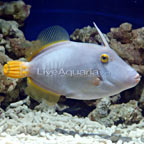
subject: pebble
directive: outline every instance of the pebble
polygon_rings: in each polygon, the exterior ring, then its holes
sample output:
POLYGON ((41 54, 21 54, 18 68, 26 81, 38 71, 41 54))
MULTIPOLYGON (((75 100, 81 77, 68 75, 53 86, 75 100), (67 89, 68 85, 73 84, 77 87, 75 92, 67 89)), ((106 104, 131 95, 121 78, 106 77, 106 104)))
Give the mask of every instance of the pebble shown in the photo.
POLYGON ((121 136, 119 135, 112 135, 110 138, 111 141, 115 143, 119 140, 121 136))
POLYGON ((15 108, 22 105, 23 103, 23 101, 17 101, 19 102, 12 103, 11 102, 10 107, 14 108, 15 106, 15 108))
MULTIPOLYGON (((16 144, 20 142, 23 144, 36 144, 42 143, 45 144, 49 143, 50 144, 56 144, 60 143, 67 144, 93 144, 95 143, 110 144, 114 143, 119 144, 135 144, 133 143, 139 144, 144 143, 144 139, 143 135, 144 131, 142 127, 138 124, 133 125, 126 127, 122 126, 118 126, 106 127, 102 125, 97 122, 91 121, 87 118, 80 118, 73 116, 65 114, 60 115, 56 113, 54 107, 53 110, 48 108, 46 111, 40 110, 30 110, 24 101, 20 101, 10 105, 6 110, 5 117, 1 117, 0 130, 1 133, 0 138, 2 138, 6 141, 12 139, 13 139, 16 144)), ((6 144, 1 141, 0 144, 6 144)))
POLYGON ((46 134, 44 129, 40 129, 40 134, 39 132, 40 136, 45 137, 46 134))
POLYGON ((141 140, 144 144, 144 136, 143 137, 142 135, 141 140))

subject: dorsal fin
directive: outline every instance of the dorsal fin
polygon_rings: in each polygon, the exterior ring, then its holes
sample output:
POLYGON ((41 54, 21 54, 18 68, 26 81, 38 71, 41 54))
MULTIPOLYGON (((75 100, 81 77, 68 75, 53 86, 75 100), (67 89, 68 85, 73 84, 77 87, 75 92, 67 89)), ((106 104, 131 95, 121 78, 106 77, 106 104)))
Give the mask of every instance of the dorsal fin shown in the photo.
POLYGON ((109 45, 104 36, 100 30, 97 26, 95 22, 93 22, 94 26, 98 32, 98 33, 100 36, 102 40, 105 47, 109 47, 109 45))
POLYGON ((31 61, 33 57, 34 57, 41 51, 49 46, 59 42, 66 41, 70 40, 69 39, 69 35, 65 29, 60 26, 56 25, 57 26, 52 26, 47 28, 40 32, 40 33, 37 38, 36 45, 34 42, 34 45, 26 52, 26 56, 28 61, 31 61))
POLYGON ((46 44, 55 42, 60 41, 64 41, 69 40, 69 35, 65 29, 60 26, 56 25, 57 26, 52 26, 45 29, 38 35, 37 39, 41 41, 43 44, 43 45, 47 45, 46 44))

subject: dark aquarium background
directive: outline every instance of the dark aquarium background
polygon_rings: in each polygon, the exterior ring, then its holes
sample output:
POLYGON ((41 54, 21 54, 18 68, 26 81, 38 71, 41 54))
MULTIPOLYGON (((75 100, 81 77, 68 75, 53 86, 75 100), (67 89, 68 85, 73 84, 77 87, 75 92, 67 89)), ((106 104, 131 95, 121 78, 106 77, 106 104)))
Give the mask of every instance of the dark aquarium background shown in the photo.
POLYGON ((133 24, 133 28, 143 27, 144 23, 144 0, 56 0, 24 0, 26 4, 30 4, 32 6, 31 11, 31 13, 27 20, 25 21, 25 25, 23 29, 26 37, 29 40, 35 40, 39 32, 43 29, 49 26, 55 25, 59 25, 64 27, 69 33, 70 34, 77 28, 81 28, 88 25, 94 26, 93 25, 92 23, 94 20, 99 27, 104 33, 109 32, 110 27, 118 27, 121 23, 126 22, 133 24))

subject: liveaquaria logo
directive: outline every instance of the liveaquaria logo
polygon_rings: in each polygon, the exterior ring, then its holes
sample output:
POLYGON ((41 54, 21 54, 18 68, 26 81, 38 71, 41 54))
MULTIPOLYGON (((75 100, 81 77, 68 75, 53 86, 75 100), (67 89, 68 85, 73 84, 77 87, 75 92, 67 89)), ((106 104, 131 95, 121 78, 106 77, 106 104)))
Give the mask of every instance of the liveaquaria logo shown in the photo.
POLYGON ((56 69, 41 69, 37 68, 37 75, 42 75, 54 77, 53 76, 73 77, 101 77, 101 75, 111 75, 107 72, 106 74, 106 72, 102 74, 99 70, 95 69, 91 69, 91 68, 86 70, 84 69, 75 69, 77 70, 73 69, 69 69, 65 70, 64 68, 56 69))

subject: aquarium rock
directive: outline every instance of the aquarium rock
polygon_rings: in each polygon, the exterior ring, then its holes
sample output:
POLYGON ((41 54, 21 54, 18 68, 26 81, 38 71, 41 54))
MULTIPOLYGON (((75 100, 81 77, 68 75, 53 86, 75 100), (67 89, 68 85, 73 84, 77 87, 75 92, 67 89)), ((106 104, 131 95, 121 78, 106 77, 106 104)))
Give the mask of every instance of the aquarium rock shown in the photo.
POLYGON ((142 108, 144 111, 144 89, 143 87, 142 92, 139 100, 139 104, 140 108, 142 108))
MULTIPOLYGON (((81 29, 77 29, 71 34, 70 38, 75 41, 86 42, 100 44, 102 43, 102 41, 99 35, 98 34, 98 33, 95 27, 88 26, 86 27, 85 27, 81 29)), ((106 35, 104 33, 105 38, 109 41, 106 35)))
POLYGON ((130 125, 134 123, 138 123, 143 119, 142 115, 141 110, 138 106, 138 102, 134 100, 129 101, 131 102, 121 104, 117 104, 111 105, 109 106, 108 102, 104 103, 105 99, 104 100, 97 104, 97 108, 94 110, 89 114, 89 118, 94 121, 96 121, 107 126, 117 125, 121 124, 130 125))
POLYGON ((12 102, 16 101, 20 99, 20 95, 25 98, 25 94, 24 90, 26 86, 26 80, 15 79, 7 78, 4 76, 2 71, 3 69, 3 65, 9 61, 12 60, 22 60, 26 61, 26 59, 21 59, 26 56, 25 55, 26 50, 33 46, 33 42, 26 41, 23 33, 19 28, 24 21, 25 19, 29 14, 30 7, 26 5, 23 1, 14 1, 8 3, 0 2, 0 16, 1 18, 5 18, 7 20, 1 19, 0 20, 0 102, 1 106, 5 108, 6 107, 12 102), (22 11, 26 10, 25 13, 22 11), (26 15, 27 12, 27 16, 26 15))
POLYGON ((107 35, 110 40, 110 44, 111 48, 112 48, 125 60, 130 64, 139 72, 142 74, 144 74, 144 68, 143 70, 144 64, 143 66, 144 56, 144 27, 132 30, 132 25, 128 23, 124 23, 119 26, 121 27, 115 28, 111 28, 111 30, 107 35))
MULTIPOLYGON (((19 25, 15 23, 17 22, 11 23, 10 21, 10 26, 8 21, 8 24, 9 30, 8 29, 6 31, 8 32, 5 36, 3 35, 5 30, 3 30, 4 27, 7 22, 7 21, 0 19, 0 27, 1 25, 0 32, 1 30, 0 35, 0 100, 1 106, 5 107, 9 105, 9 103, 14 101, 19 100, 20 96, 20 93, 23 88, 26 84, 27 83, 23 81, 25 80, 15 79, 13 79, 5 77, 3 73, 3 65, 8 62, 8 61, 13 60, 11 56, 12 53, 14 56, 15 51, 12 52, 9 50, 13 49, 13 44, 11 47, 11 43, 9 37, 11 37, 11 35, 9 31, 12 28, 17 28, 12 24, 16 24, 17 26, 19 25), (11 26, 12 25, 14 26, 11 26)), ((18 30, 14 32, 17 32, 12 36, 16 36, 19 31, 20 30, 18 30)), ((22 32, 19 32, 23 35, 22 37, 24 36, 22 32)))
POLYGON ((2 107, 6 107, 12 102, 19 100, 21 94, 21 97, 25 97, 26 93, 25 95, 24 89, 26 88, 26 80, 24 79, 16 79, 8 78, 3 75, 3 65, 9 61, 14 59, 17 60, 26 61, 26 59, 22 57, 25 57, 25 52, 36 42, 30 42, 25 40, 25 38, 8 38, 11 36, 8 34, 6 39, 3 35, 4 34, 0 34, 1 35, 0 40, 0 102, 2 107))
MULTIPOLYGON (((109 97, 104 97, 106 98, 103 98, 99 100, 97 100, 96 109, 94 110, 96 115, 95 117, 99 118, 103 118, 108 116, 109 112, 109 108, 111 103, 109 97)), ((96 119, 92 117, 94 116, 90 114, 89 116, 91 117, 91 120, 95 120, 96 119)))
POLYGON ((1 106, 4 106, 5 107, 9 105, 9 103, 17 100, 20 98, 20 93, 25 85, 26 85, 26 81, 25 83, 24 80, 16 79, 12 79, 4 76, 3 71, 3 65, 9 61, 12 60, 9 56, 5 54, 5 48, 3 45, 1 46, 3 51, 1 52, 0 53, 0 102, 1 106))
POLYGON ((2 2, 1 0, 0 5, 0 17, 1 17, 8 20, 14 20, 21 24, 22 24, 29 15, 30 14, 30 10, 31 6, 29 5, 27 5, 23 2, 25 1, 19 0, 18 1, 4 2, 4 1, 2 2))
POLYGON ((1 19, 0 20, 0 32, 3 36, 4 37, 19 38, 24 38, 24 35, 22 31, 17 28, 19 28, 19 24, 15 21, 8 21, 1 19))
POLYGON ((3 69, 3 64, 9 60, 10 60, 10 58, 4 54, 2 53, 0 53, 0 104, 2 101, 4 105, 5 103, 5 106, 9 106, 7 105, 14 100, 16 100, 19 96, 18 90, 15 89, 19 80, 17 79, 11 79, 4 76, 2 71, 3 69), (16 94, 17 92, 17 96, 16 94))
POLYGON ((27 40, 24 39, 26 38, 16 38, 10 39, 12 38, 9 39, 10 45, 10 49, 9 50, 10 54, 9 54, 13 59, 17 59, 23 57, 27 56, 26 55, 26 51, 31 47, 32 47, 34 42, 31 42, 27 40))

